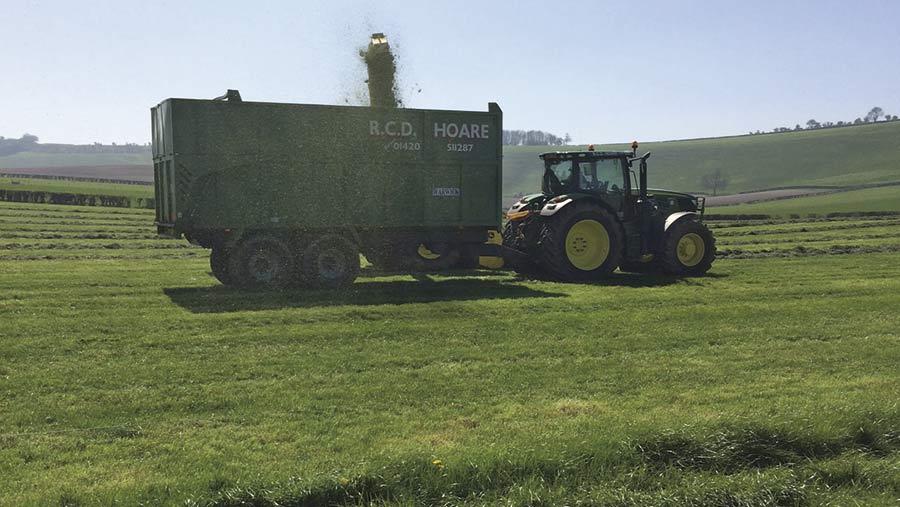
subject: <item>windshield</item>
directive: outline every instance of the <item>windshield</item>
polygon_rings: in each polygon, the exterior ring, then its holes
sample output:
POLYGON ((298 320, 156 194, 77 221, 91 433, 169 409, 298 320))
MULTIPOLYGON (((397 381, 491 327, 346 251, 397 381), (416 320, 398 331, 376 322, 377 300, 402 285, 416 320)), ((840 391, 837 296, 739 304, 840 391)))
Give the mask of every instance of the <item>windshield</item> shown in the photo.
POLYGON ((544 191, 552 195, 562 194, 574 188, 573 167, 573 161, 569 160, 564 160, 560 161, 545 161, 545 172, 543 186, 544 191))
POLYGON ((593 193, 621 193, 625 188, 624 176, 619 158, 604 158, 592 160, 549 160, 545 162, 545 172, 543 188, 544 192, 553 195, 557 195, 578 189, 593 193))

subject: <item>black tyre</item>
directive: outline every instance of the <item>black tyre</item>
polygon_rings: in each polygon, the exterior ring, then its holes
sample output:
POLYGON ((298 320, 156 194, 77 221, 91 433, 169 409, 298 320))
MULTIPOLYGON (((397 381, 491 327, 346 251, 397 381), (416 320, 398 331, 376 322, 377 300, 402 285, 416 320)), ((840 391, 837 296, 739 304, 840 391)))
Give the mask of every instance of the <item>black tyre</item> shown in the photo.
POLYGON ((699 276, 707 272, 715 259, 716 250, 714 237, 708 228, 702 223, 692 220, 683 220, 671 226, 665 235, 661 254, 659 259, 662 270, 669 274, 685 276, 699 276))
POLYGON ((283 289, 294 283, 296 267, 294 257, 287 243, 274 235, 262 234, 241 241, 230 255, 227 268, 229 277, 235 285, 246 288, 283 289))
POLYGON ((623 233, 620 225, 614 216, 599 206, 585 202, 574 202, 545 221, 541 231, 539 260, 542 267, 552 276, 563 281, 580 281, 601 279, 611 273, 619 265, 623 249, 623 233))
POLYGON ((360 266, 358 245, 338 233, 330 233, 321 236, 310 244, 305 251, 302 258, 302 271, 306 282, 315 287, 335 289, 349 286, 358 277, 360 266))
POLYGON ((228 269, 230 254, 228 250, 223 247, 218 246, 213 248, 210 254, 210 268, 213 275, 224 285, 229 286, 235 284, 230 274, 228 269))

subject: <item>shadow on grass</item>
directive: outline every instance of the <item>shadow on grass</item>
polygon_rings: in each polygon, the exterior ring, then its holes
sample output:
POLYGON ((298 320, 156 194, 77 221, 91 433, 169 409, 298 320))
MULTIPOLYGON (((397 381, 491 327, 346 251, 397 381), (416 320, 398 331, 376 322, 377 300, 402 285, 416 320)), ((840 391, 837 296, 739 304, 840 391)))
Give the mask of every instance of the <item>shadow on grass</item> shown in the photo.
POLYGON ((210 287, 166 288, 162 291, 176 304, 194 313, 224 313, 240 311, 255 311, 288 308, 302 308, 353 305, 363 306, 368 305, 399 304, 475 300, 562 297, 566 294, 548 292, 497 280, 473 279, 455 279, 435 281, 423 275, 417 280, 372 281, 356 283, 346 290, 323 290, 299 289, 284 291, 245 291, 218 285, 210 287))
POLYGON ((407 275, 419 279, 423 277, 438 276, 442 277, 463 278, 508 278, 512 275, 512 271, 497 269, 458 269, 434 272, 411 273, 408 271, 393 271, 372 267, 362 267, 359 273, 359 279, 375 278, 407 275))
MULTIPOLYGON (((679 283, 689 285, 699 285, 701 280, 726 278, 728 275, 720 273, 708 273, 699 277, 683 277, 654 273, 633 273, 617 271, 598 281, 580 281, 571 283, 578 285, 621 287, 641 288, 646 287, 661 287, 679 283)), ((557 281, 543 273, 537 273, 519 274, 515 276, 514 280, 526 281, 530 280, 537 281, 552 282, 557 281)))

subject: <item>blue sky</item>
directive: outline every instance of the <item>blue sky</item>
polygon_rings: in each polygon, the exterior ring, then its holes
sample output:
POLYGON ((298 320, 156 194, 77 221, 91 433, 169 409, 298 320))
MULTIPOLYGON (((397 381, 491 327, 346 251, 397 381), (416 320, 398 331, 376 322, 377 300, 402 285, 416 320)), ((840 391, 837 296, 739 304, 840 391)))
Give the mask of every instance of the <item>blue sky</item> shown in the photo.
POLYGON ((373 31, 385 31, 398 52, 401 89, 408 107, 485 110, 490 100, 504 108, 506 129, 538 129, 571 136, 580 143, 672 139, 737 134, 806 122, 852 120, 878 105, 890 114, 900 114, 900 1, 677 1, 586 2, 390 1, 269 2, 187 1, 46 2, 6 1, 0 11, 0 136, 15 137, 29 131, 45 142, 148 142, 150 107, 167 97, 213 98, 228 88, 239 88, 245 100, 340 104, 364 91, 365 72, 355 53, 373 31))

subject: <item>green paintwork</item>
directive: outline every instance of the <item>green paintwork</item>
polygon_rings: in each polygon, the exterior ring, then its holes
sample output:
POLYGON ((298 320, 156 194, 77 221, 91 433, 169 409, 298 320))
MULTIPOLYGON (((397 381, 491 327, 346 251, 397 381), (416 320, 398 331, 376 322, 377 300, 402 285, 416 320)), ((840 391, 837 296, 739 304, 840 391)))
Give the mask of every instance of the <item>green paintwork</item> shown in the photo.
POLYGON ((496 104, 490 104, 488 112, 474 112, 180 99, 168 99, 152 110, 153 157, 156 178, 157 220, 161 233, 177 236, 200 231, 278 228, 316 230, 343 227, 365 228, 498 227, 501 214, 501 150, 502 112, 496 104), (469 138, 447 136, 457 131, 448 125, 479 125, 469 138))

